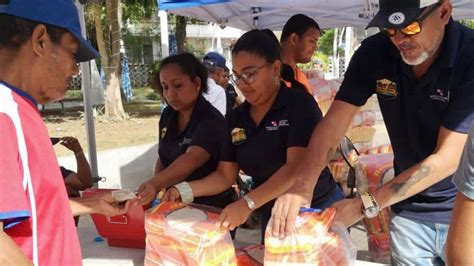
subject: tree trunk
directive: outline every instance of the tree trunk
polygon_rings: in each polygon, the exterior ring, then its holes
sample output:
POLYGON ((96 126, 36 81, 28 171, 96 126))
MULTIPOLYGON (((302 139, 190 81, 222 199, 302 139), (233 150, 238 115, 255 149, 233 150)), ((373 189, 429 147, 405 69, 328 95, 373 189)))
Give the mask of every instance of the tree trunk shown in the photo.
POLYGON ((126 115, 123 107, 120 88, 120 39, 121 41, 119 18, 119 9, 120 7, 119 0, 106 0, 106 11, 107 25, 105 34, 109 37, 108 54, 108 65, 103 65, 105 72, 106 79, 105 100, 105 113, 108 118, 113 120, 120 121, 126 118, 126 115))
POLYGON ((186 31, 187 21, 187 17, 185 17, 177 15, 176 18, 176 24, 175 33, 177 45, 178 53, 181 53, 186 51, 185 43, 186 41, 186 31))
MULTIPOLYGON (((109 65, 107 49, 106 50, 106 45, 104 39, 104 34, 102 22, 101 17, 101 10, 100 6, 98 2, 97 2, 92 5, 94 20, 94 21, 96 32, 96 36, 100 57, 100 61, 102 66, 107 66, 109 65)), ((108 68, 103 67, 104 71, 108 68)))

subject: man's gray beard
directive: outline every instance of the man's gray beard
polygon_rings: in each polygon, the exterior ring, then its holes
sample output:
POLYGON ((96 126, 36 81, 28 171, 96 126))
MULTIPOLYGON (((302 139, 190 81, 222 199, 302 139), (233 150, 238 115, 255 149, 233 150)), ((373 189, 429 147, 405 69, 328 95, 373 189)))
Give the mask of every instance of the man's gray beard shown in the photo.
POLYGON ((406 59, 401 51, 400 54, 403 61, 407 64, 412 66, 416 66, 421 64, 423 63, 432 56, 434 56, 436 52, 440 48, 442 41, 442 32, 438 31, 437 30, 434 34, 434 38, 433 45, 432 47, 422 52, 420 56, 416 58, 411 60, 407 58, 406 59))
POLYGON ((426 61, 430 56, 430 55, 427 51, 423 51, 421 55, 418 57, 414 59, 409 60, 411 59, 405 58, 405 57, 403 53, 400 53, 403 60, 406 64, 414 66, 419 65, 426 61))

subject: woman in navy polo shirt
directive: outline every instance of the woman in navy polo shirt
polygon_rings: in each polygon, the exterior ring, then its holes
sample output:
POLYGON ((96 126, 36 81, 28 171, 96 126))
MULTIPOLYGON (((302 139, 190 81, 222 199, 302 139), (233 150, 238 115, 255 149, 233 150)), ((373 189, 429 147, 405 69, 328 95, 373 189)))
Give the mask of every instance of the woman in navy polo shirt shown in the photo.
MULTIPOLYGON (((207 71, 197 58, 188 53, 171 56, 163 60, 158 71, 154 76, 152 85, 164 98, 168 106, 164 109, 159 122, 159 158, 156 163, 154 176, 139 187, 138 192, 139 204, 147 204, 152 201, 160 190, 167 188, 183 181, 190 181, 197 180, 214 172, 219 161, 219 156, 225 136, 226 122, 220 112, 204 99, 202 94, 207 92, 207 71)), ((223 207, 232 202, 232 195, 236 195, 234 190, 222 190, 210 197, 201 197, 194 199, 197 203, 219 207, 223 207)))
MULTIPOLYGON (((218 167, 214 173, 198 181, 180 184, 183 189, 170 188, 165 195, 165 199, 186 201, 196 196, 207 196, 216 194, 226 190, 235 182, 240 169, 253 178, 257 187, 242 199, 227 206, 220 216, 221 226, 231 230, 245 222, 252 210, 259 208, 262 214, 262 228, 263 233, 270 217, 274 200, 292 186, 294 180, 289 178, 303 157, 313 130, 322 117, 321 112, 313 98, 306 92, 288 89, 280 80, 281 63, 278 44, 262 31, 254 30, 243 35, 237 42, 232 50, 233 78, 247 101, 235 109, 228 118, 228 131, 218 167)), ((342 191, 335 182, 327 168, 320 176, 313 195, 312 207, 324 209, 343 197, 342 191)))

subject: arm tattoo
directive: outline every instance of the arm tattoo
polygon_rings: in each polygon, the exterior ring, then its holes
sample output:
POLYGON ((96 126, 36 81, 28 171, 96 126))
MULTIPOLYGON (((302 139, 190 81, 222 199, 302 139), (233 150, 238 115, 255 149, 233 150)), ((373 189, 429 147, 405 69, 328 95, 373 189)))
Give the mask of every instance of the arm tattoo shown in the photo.
POLYGON ((392 183, 391 185, 391 189, 396 195, 401 197, 405 195, 412 186, 417 183, 422 179, 429 175, 431 172, 431 167, 428 165, 422 165, 413 175, 409 177, 406 181, 398 183, 392 183))

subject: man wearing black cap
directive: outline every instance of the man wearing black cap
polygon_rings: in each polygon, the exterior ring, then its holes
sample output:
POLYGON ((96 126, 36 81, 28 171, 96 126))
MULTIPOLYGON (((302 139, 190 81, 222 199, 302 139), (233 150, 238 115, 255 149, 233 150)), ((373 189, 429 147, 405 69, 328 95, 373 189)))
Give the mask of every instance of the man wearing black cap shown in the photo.
POLYGON ((0 265, 82 265, 79 241, 72 216, 84 213, 99 212, 110 215, 120 214, 127 210, 131 203, 121 207, 112 203, 113 199, 109 193, 86 199, 75 199, 68 201, 65 187, 49 137, 37 107, 38 103, 44 104, 64 97, 68 86, 68 80, 79 72, 77 63, 91 60, 98 55, 96 51, 81 35, 78 13, 72 0, 0 0, 0 150, 0 265))
POLYGON ((203 95, 208 102, 209 102, 224 116, 226 115, 227 101, 226 94, 224 88, 219 85, 225 74, 226 62, 225 58, 221 55, 215 52, 210 52, 206 54, 203 60, 203 63, 206 67, 208 71, 209 75, 207 83, 208 83, 208 92, 203 95))
POLYGON ((342 85, 330 110, 314 131, 307 156, 295 174, 297 179, 295 187, 279 198, 274 208, 274 234, 283 234, 291 228, 299 208, 308 203, 317 177, 332 156, 354 116, 371 95, 376 94, 393 148, 396 177, 372 194, 365 194, 359 197, 338 202, 333 207, 337 208, 337 219, 349 226, 364 217, 375 217, 380 209, 391 206, 392 216, 390 227, 392 263, 399 265, 427 265, 441 263, 445 260, 444 247, 456 191, 451 178, 458 165, 469 128, 474 118, 474 32, 451 19, 452 6, 449 0, 380 0, 380 10, 368 27, 379 27, 382 32, 366 39, 353 56, 342 85))

